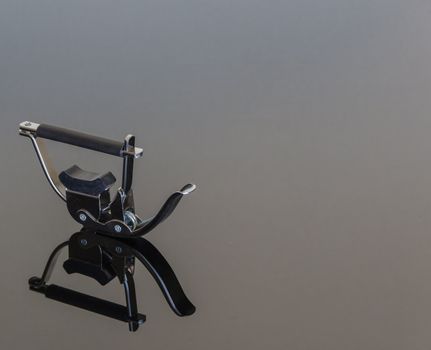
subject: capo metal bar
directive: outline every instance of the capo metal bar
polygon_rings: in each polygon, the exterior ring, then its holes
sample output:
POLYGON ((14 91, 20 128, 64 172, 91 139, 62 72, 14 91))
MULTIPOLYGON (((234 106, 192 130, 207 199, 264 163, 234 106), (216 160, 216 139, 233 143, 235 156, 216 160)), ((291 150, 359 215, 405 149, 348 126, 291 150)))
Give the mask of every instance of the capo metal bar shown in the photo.
POLYGON ((19 124, 19 133, 24 136, 32 135, 36 138, 37 137, 47 138, 52 140, 71 144, 82 147, 115 155, 125 157, 141 158, 143 155, 143 149, 138 147, 130 147, 126 149, 122 149, 117 153, 115 154, 100 147, 102 145, 108 144, 111 146, 119 142, 111 140, 67 129, 55 127, 50 125, 34 123, 32 122, 26 121, 19 124), (48 135, 46 129, 50 130, 48 135), (67 141, 64 136, 64 135, 67 135, 67 141), (45 130, 45 134, 41 132, 45 130), (91 142, 91 146, 87 143, 91 142), (40 132, 43 136, 39 135, 40 132))

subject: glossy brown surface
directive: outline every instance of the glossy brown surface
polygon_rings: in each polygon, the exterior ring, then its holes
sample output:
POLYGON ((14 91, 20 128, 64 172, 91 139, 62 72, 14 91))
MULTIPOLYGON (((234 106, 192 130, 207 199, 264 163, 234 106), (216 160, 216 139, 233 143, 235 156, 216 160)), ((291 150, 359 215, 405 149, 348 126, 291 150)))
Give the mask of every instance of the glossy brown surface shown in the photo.
MULTIPOLYGON (((294 0, 290 1, 56 1, 4 0, 0 2, 0 194, 0 268, 2 280, 0 291, 0 349, 162 349, 423 350, 431 347, 431 44, 430 3, 423 1, 294 0), (137 137, 136 143, 144 148, 144 157, 136 161, 135 198, 143 218, 155 213, 166 196, 190 181, 199 186, 168 220, 146 237, 165 254, 198 312, 189 318, 178 318, 169 309, 155 283, 142 267, 135 272, 141 312, 147 314, 147 323, 135 334, 130 334, 123 324, 48 300, 27 290, 27 278, 40 273, 51 250, 79 228, 46 182, 29 141, 17 134, 18 123, 24 120, 48 123, 117 139, 132 131, 137 137)), ((95 172, 112 171, 120 179, 121 165, 119 158, 46 142, 60 171, 74 164, 95 172)), ((115 282, 102 289, 92 280, 55 270, 52 282, 121 303, 124 290, 115 282)))

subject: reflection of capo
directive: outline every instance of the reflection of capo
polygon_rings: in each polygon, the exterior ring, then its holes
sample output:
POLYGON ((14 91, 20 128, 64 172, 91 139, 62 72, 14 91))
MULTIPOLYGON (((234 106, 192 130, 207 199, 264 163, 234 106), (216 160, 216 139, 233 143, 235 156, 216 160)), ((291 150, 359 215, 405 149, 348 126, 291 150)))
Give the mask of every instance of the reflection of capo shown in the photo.
POLYGON ((142 237, 170 216, 183 196, 192 192, 197 187, 190 183, 170 196, 155 216, 142 221, 135 213, 132 185, 134 160, 142 156, 143 150, 135 146, 135 136, 126 135, 124 142, 119 142, 53 126, 28 122, 22 122, 19 127, 19 134, 30 138, 34 147, 43 170, 52 188, 66 204, 69 212, 75 220, 83 226, 80 232, 73 234, 69 240, 58 245, 51 254, 41 277, 32 277, 29 281, 30 290, 39 292, 52 299, 129 323, 130 331, 136 331, 145 320, 145 315, 138 314, 133 276, 136 258, 147 268, 157 283, 172 310, 179 316, 186 316, 195 313, 195 307, 186 296, 171 267, 159 251, 148 241, 142 237), (122 184, 111 201, 110 190, 116 180, 112 173, 98 174, 82 170, 75 165, 58 174, 51 164, 43 144, 43 138, 117 156, 123 158, 122 184), (93 278, 103 286, 116 277, 124 286, 126 297, 126 306, 101 299, 52 284, 47 284, 59 253, 67 246, 69 251, 69 258, 62 265, 68 274, 77 273, 93 278))

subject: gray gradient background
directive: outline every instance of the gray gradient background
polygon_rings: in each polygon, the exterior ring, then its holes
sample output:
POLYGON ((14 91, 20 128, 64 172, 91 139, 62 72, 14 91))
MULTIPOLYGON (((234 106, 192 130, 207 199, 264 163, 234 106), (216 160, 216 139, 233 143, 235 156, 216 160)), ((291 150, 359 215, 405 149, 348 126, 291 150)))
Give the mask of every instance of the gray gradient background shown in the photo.
MULTIPOLYGON (((343 350, 348 349, 430 349, 431 343, 431 4, 425 1, 270 0, 206 1, 42 1, 0 0, 0 134, 1 150, 0 270, 2 278, 0 293, 0 348, 9 349, 247 349, 343 350), (172 314, 146 270, 139 268, 136 275, 141 308, 149 320, 136 334, 129 334, 126 325, 48 300, 27 290, 27 277, 39 274, 51 249, 79 228, 44 180, 29 141, 17 135, 17 124, 23 120, 51 123, 119 139, 133 131, 146 156, 137 163, 135 188, 137 204, 144 217, 152 214, 166 196, 190 180, 199 185, 198 191, 182 202, 173 216, 148 236, 169 259, 198 311, 193 317, 181 319, 172 314)), ((50 144, 60 170, 76 162, 92 171, 121 170, 119 161, 110 157, 57 144, 50 144)), ((87 277, 66 276, 60 268, 52 278, 58 283, 120 302, 124 297, 117 282, 103 289, 87 277)))

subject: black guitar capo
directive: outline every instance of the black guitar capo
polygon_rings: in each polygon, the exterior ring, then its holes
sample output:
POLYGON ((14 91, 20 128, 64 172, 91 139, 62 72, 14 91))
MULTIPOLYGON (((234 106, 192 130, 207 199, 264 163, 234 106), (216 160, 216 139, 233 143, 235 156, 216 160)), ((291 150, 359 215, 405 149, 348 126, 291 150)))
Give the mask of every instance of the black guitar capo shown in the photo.
POLYGON ((127 135, 122 143, 116 141, 49 125, 29 122, 24 122, 19 125, 19 133, 31 140, 43 170, 51 186, 60 198, 65 201, 70 214, 82 227, 81 231, 74 234, 66 241, 57 246, 51 254, 41 277, 33 277, 29 279, 30 289, 43 294, 49 298, 129 323, 129 331, 136 331, 146 318, 143 314, 138 313, 133 276, 136 258, 147 268, 157 283, 172 310, 179 316, 186 316, 195 313, 195 307, 186 296, 172 269, 161 253, 148 241, 142 237, 170 216, 184 195, 191 193, 197 187, 190 183, 170 196, 155 216, 145 220, 140 219, 135 212, 132 185, 134 160, 142 156, 143 150, 135 146, 135 136, 127 135), (42 139, 48 139, 116 156, 123 158, 122 184, 111 200, 110 191, 116 180, 112 173, 99 174, 82 170, 75 165, 58 174, 52 166, 46 152, 42 139), (117 277, 125 290, 126 302, 125 306, 52 284, 47 284, 59 253, 68 246, 69 257, 62 265, 68 274, 77 273, 93 278, 103 286, 117 277))

